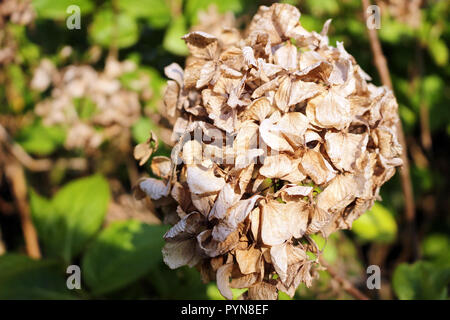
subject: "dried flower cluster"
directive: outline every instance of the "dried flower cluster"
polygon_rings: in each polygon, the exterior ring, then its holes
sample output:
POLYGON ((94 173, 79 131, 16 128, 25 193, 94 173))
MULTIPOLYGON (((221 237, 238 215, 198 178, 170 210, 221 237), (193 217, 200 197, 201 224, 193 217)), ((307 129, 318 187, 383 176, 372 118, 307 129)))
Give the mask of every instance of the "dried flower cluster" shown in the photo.
POLYGON ((395 18, 411 27, 416 29, 420 26, 421 20, 421 11, 422 0, 411 0, 407 1, 401 0, 380 0, 376 2, 381 8, 381 12, 387 12, 395 18))
POLYGON ((30 0, 4 0, 0 2, 0 65, 10 63, 15 59, 15 54, 17 46, 14 36, 9 33, 6 26, 9 23, 24 25, 29 25, 35 20, 35 13, 30 0))
POLYGON ((220 291, 228 299, 232 298, 231 288, 249 288, 243 298, 254 299, 277 299, 278 289, 293 296, 300 283, 311 285, 320 253, 310 235, 320 233, 326 237, 335 230, 351 228, 352 222, 373 205, 382 184, 392 177, 396 166, 401 165, 401 150, 395 128, 398 118, 396 101, 391 91, 368 82, 370 78, 338 41, 337 47, 329 46, 327 36, 328 20, 320 34, 306 31, 300 24, 300 13, 295 7, 285 4, 275 4, 270 7, 261 6, 243 36, 234 28, 223 28, 220 34, 212 35, 198 30, 183 36, 191 52, 183 71, 176 63, 166 67, 166 73, 169 78, 165 95, 165 103, 168 115, 177 118, 173 131, 174 146, 171 157, 154 157, 151 166, 153 173, 162 179, 147 178, 140 181, 137 190, 137 197, 149 196, 165 213, 165 221, 174 225, 165 235, 166 244, 163 249, 164 260, 171 269, 185 265, 198 267, 205 282, 216 279, 220 291))
POLYGON ((43 118, 44 124, 49 125, 60 124, 68 126, 68 133, 65 144, 68 149, 81 148, 88 150, 94 150, 104 141, 124 133, 123 128, 127 129, 139 118, 141 111, 140 98, 148 100, 152 93, 149 84, 150 79, 143 77, 132 86, 137 87, 135 91, 123 87, 119 78, 124 74, 136 70, 136 65, 130 61, 120 62, 109 57, 106 62, 104 70, 99 72, 89 65, 71 65, 59 70, 47 59, 42 60, 35 72, 31 84, 32 88, 42 92, 51 87, 51 96, 36 105, 35 112, 43 118))

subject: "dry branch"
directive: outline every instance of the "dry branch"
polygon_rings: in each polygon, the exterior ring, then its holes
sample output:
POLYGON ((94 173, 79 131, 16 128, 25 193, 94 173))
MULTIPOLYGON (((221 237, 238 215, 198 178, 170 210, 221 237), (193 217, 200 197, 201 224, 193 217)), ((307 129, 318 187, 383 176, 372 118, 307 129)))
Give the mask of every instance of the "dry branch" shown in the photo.
MULTIPOLYGON (((411 239, 413 252, 413 257, 416 258, 418 253, 416 236, 414 231, 415 207, 412 184, 411 182, 409 162, 407 154, 408 154, 408 150, 401 121, 398 121, 397 129, 399 140, 403 150, 402 155, 403 166, 400 170, 402 185, 402 189, 405 205, 405 216, 411 239)), ((383 85, 388 87, 393 90, 392 82, 390 76, 387 61, 383 53, 376 29, 369 27, 368 32, 372 53, 374 58, 374 62, 380 76, 383 85)), ((370 5, 370 0, 362 0, 365 19, 368 19, 368 12, 367 10, 370 5)))
POLYGON ((320 262, 322 266, 326 268, 328 272, 342 287, 346 292, 356 299, 361 300, 370 300, 367 296, 354 286, 349 280, 342 276, 333 268, 321 257, 320 258, 320 262))
POLYGON ((5 173, 11 186, 11 190, 14 200, 19 211, 26 248, 27 253, 30 257, 39 259, 41 256, 38 240, 37 233, 32 222, 31 218, 29 205, 27 199, 27 190, 25 176, 23 168, 17 160, 11 158, 5 165, 5 173))
MULTIPOLYGON (((48 171, 52 169, 55 164, 49 159, 35 159, 30 156, 22 147, 11 138, 4 127, 0 124, 0 142, 3 142, 10 153, 27 169, 31 171, 38 172, 48 171)), ((66 159, 62 158, 57 160, 57 164, 58 163, 69 169, 82 171, 86 169, 88 164, 86 159, 82 158, 74 158, 66 159)))

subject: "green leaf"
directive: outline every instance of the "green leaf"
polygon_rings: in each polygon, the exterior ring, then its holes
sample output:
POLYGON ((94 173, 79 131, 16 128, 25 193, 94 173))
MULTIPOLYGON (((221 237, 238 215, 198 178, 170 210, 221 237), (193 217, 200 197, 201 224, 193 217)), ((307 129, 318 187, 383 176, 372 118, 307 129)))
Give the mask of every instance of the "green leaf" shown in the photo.
POLYGON ((38 235, 42 242, 48 256, 63 258, 65 262, 70 262, 73 257, 80 253, 88 240, 100 229, 106 212, 110 197, 109 185, 105 179, 99 175, 79 179, 66 185, 54 196, 52 200, 48 200, 39 196, 33 192, 30 195, 30 205, 33 220, 38 231, 38 235))
POLYGON ((66 287, 66 279, 64 278, 58 265, 55 261, 47 260, 33 260, 26 256, 15 254, 0 255, 0 299, 73 299, 75 298, 66 287))
POLYGON ((393 215, 387 208, 378 203, 375 203, 372 209, 363 214, 363 215, 353 222, 352 230, 358 237, 364 241, 390 242, 394 241, 397 233, 397 225, 393 215))
POLYGON ((278 291, 278 300, 293 300, 293 298, 292 298, 287 294, 282 291, 278 291))
POLYGON ((417 121, 417 116, 415 112, 406 106, 402 104, 399 104, 399 111, 401 119, 408 130, 412 130, 417 121))
POLYGON ((447 287, 450 282, 450 268, 442 268, 429 262, 419 261, 411 265, 405 264, 400 264, 395 270, 393 276, 393 289, 398 298, 402 300, 423 299, 447 299, 447 287))
MULTIPOLYGON (((209 284, 208 284, 206 293, 209 299, 212 300, 225 300, 227 299, 223 297, 215 283, 211 283, 209 284)), ((233 300, 237 300, 240 296, 248 290, 247 288, 241 289, 231 288, 232 293, 233 297, 233 300)))
POLYGON ((136 143, 142 143, 146 141, 149 138, 151 130, 155 130, 156 128, 155 124, 148 118, 144 117, 140 117, 140 118, 132 127, 132 136, 136 143))
POLYGON ((444 66, 448 63, 449 55, 448 49, 445 42, 443 40, 439 39, 435 39, 431 41, 430 42, 428 48, 429 50, 431 55, 438 66, 444 66))
POLYGON ((33 0, 32 4, 35 9, 37 13, 38 18, 55 19, 59 19, 59 20, 67 18, 71 13, 67 13, 66 11, 69 6, 74 5, 79 6, 81 14, 86 14, 91 12, 94 6, 91 0, 37 0, 33 0))
POLYGON ((425 258, 432 260, 438 264, 443 265, 450 266, 450 237, 447 235, 438 233, 434 233, 429 235, 423 240, 422 245, 423 254, 425 258))
POLYGON ((445 84, 442 78, 439 77, 439 75, 433 74, 434 75, 425 76, 422 81, 423 97, 425 101, 427 106, 431 106, 439 102, 442 96, 445 91, 445 84))
POLYGON ((158 225, 149 225, 133 220, 117 222, 112 224, 102 232, 88 248, 82 260, 82 267, 84 278, 86 282, 96 296, 119 289, 133 282, 145 274, 162 260, 161 250, 163 246, 163 235, 167 231, 167 227, 158 225))
POLYGON ((381 28, 377 31, 379 31, 379 35, 381 40, 394 44, 398 43, 401 41, 403 41, 409 37, 414 36, 411 28, 405 24, 393 18, 386 15, 382 15, 381 22, 381 28))
POLYGON ((26 76, 21 67, 21 66, 14 64, 9 64, 6 68, 6 75, 10 80, 6 83, 6 95, 9 107, 12 111, 16 113, 20 113, 26 107, 28 93, 26 76))
POLYGON ((171 17, 171 13, 170 8, 167 1, 163 0, 119 0, 118 3, 119 10, 130 16, 137 18, 147 18, 151 26, 155 28, 162 28, 166 26, 170 21, 171 17))
POLYGON ((207 286, 202 282, 200 273, 194 268, 190 268, 186 266, 173 270, 169 269, 162 260, 159 264, 151 270, 147 279, 148 279, 159 298, 167 300, 180 299, 184 299, 188 298, 194 300, 207 298, 206 291, 207 286))
POLYGON ((17 135, 16 140, 27 152, 39 155, 48 155, 55 151, 55 150, 63 145, 66 136, 65 131, 62 127, 52 126, 45 126, 40 122, 37 121, 32 124, 21 129, 17 135))
POLYGON ((188 32, 185 21, 183 17, 179 17, 171 23, 165 34, 163 42, 163 47, 168 51, 174 54, 182 56, 189 53, 188 49, 185 43, 181 38, 183 36, 188 32))
POLYGON ((340 3, 337 2, 339 1, 333 0, 323 0, 319 2, 320 1, 311 0, 307 0, 308 7, 310 8, 311 12, 314 16, 330 15, 334 15, 335 17, 339 11, 340 3))
POLYGON ((331 263, 333 263, 338 257, 338 251, 334 241, 326 241, 321 235, 317 234, 314 234, 310 236, 315 242, 319 248, 319 250, 323 251, 323 256, 325 260, 331 263))
POLYGON ((80 98, 74 98, 73 101, 77 112, 80 119, 90 119, 97 111, 97 107, 95 103, 88 97, 84 97, 80 98))
POLYGON ((89 34, 93 42, 107 48, 111 45, 115 45, 119 48, 123 48, 131 46, 137 42, 139 35, 139 29, 136 21, 134 17, 121 13, 117 15, 110 9, 103 9, 96 14, 92 23, 89 29, 89 34))

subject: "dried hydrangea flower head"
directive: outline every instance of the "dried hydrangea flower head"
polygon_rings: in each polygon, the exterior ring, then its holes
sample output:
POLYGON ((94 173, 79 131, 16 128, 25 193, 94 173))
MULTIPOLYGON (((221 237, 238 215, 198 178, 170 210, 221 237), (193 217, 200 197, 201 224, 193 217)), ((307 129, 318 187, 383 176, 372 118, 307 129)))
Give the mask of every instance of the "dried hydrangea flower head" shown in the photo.
POLYGON ((218 37, 198 30, 183 36, 191 52, 184 70, 174 63, 165 69, 170 80, 165 95, 167 113, 177 118, 173 133, 175 144, 170 158, 158 157, 152 161, 152 171, 162 179, 141 179, 137 189, 139 196, 148 195, 166 214, 165 221, 174 225, 165 235, 164 260, 171 269, 185 265, 198 267, 205 281, 216 279, 220 292, 228 299, 232 298, 231 288, 249 288, 243 297, 250 299, 277 299, 279 289, 293 296, 300 282, 310 286, 316 273, 317 260, 306 253, 320 254, 310 235, 319 233, 326 237, 335 230, 351 228, 352 222, 373 205, 382 184, 392 177, 396 166, 401 165, 401 151, 395 128, 398 118, 396 101, 391 91, 368 82, 370 78, 339 42, 335 48, 328 43, 327 32, 330 21, 326 22, 320 33, 306 31, 300 24, 300 13, 295 7, 285 4, 275 4, 270 7, 261 6, 242 37, 227 37, 240 34, 227 28, 218 37))
POLYGON ((104 70, 98 72, 89 65, 70 65, 59 70, 47 59, 43 59, 35 72, 30 86, 41 93, 51 86, 51 96, 37 104, 35 110, 36 114, 42 117, 44 124, 49 125, 61 124, 69 127, 65 145, 67 149, 84 148, 87 152, 94 151, 104 141, 114 137, 123 136, 128 130, 139 118, 141 111, 140 97, 151 95, 149 87, 149 79, 145 77, 134 83, 135 91, 125 88, 119 78, 126 73, 136 70, 136 65, 130 61, 121 62, 109 57, 106 62, 104 70), (104 129, 101 133, 95 127, 104 129))

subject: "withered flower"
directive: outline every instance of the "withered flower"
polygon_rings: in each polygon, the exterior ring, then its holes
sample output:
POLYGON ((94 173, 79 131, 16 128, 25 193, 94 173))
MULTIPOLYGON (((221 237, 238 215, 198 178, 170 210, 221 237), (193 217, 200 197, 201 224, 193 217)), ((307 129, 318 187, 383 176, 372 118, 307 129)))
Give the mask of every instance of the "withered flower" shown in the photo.
MULTIPOLYGON (((69 129, 65 143, 66 149, 84 148, 88 153, 95 151, 103 141, 126 134, 128 130, 137 120, 141 113, 141 104, 140 99, 141 95, 147 95, 149 79, 145 78, 137 80, 132 84, 137 90, 131 90, 123 86, 120 81, 120 77, 124 74, 135 70, 136 66, 132 61, 126 61, 121 62, 109 57, 106 62, 104 70, 99 72, 89 65, 70 65, 58 70, 49 59, 43 59, 35 70, 31 85, 33 89, 42 92, 51 87, 51 96, 37 103, 35 113, 43 118, 43 123, 47 125, 64 125, 69 129)), ((146 157, 143 150, 138 150, 137 154, 144 162, 146 157)))
POLYGON ((155 158, 152 171, 162 179, 143 179, 137 187, 163 208, 174 225, 165 236, 166 244, 163 249, 164 262, 172 269, 183 265, 196 266, 200 271, 204 281, 216 280, 220 291, 226 298, 232 299, 231 288, 249 288, 243 298, 254 299, 276 299, 279 289, 293 296, 300 282, 310 286, 319 262, 306 253, 320 254, 310 235, 319 233, 326 237, 335 230, 351 228, 352 222, 372 206, 379 197, 380 186, 395 173, 395 167, 401 165, 401 150, 395 128, 398 121, 396 100, 389 89, 372 85, 369 77, 339 42, 336 47, 329 45, 327 34, 329 20, 320 33, 306 31, 300 24, 300 13, 295 7, 285 4, 275 4, 270 7, 260 7, 245 33, 237 40, 230 41, 228 36, 239 34, 237 30, 226 28, 212 35, 202 31, 195 31, 183 36, 191 52, 184 70, 174 63, 165 69, 169 79, 165 99, 168 114, 176 118, 173 137, 175 144, 170 159, 155 158))
POLYGON ((31 25, 34 21, 36 14, 30 0, 2 0, 0 3, 0 66, 9 64, 17 60, 17 53, 19 46, 18 42, 14 34, 8 26, 9 24, 13 24, 25 26, 31 25))

